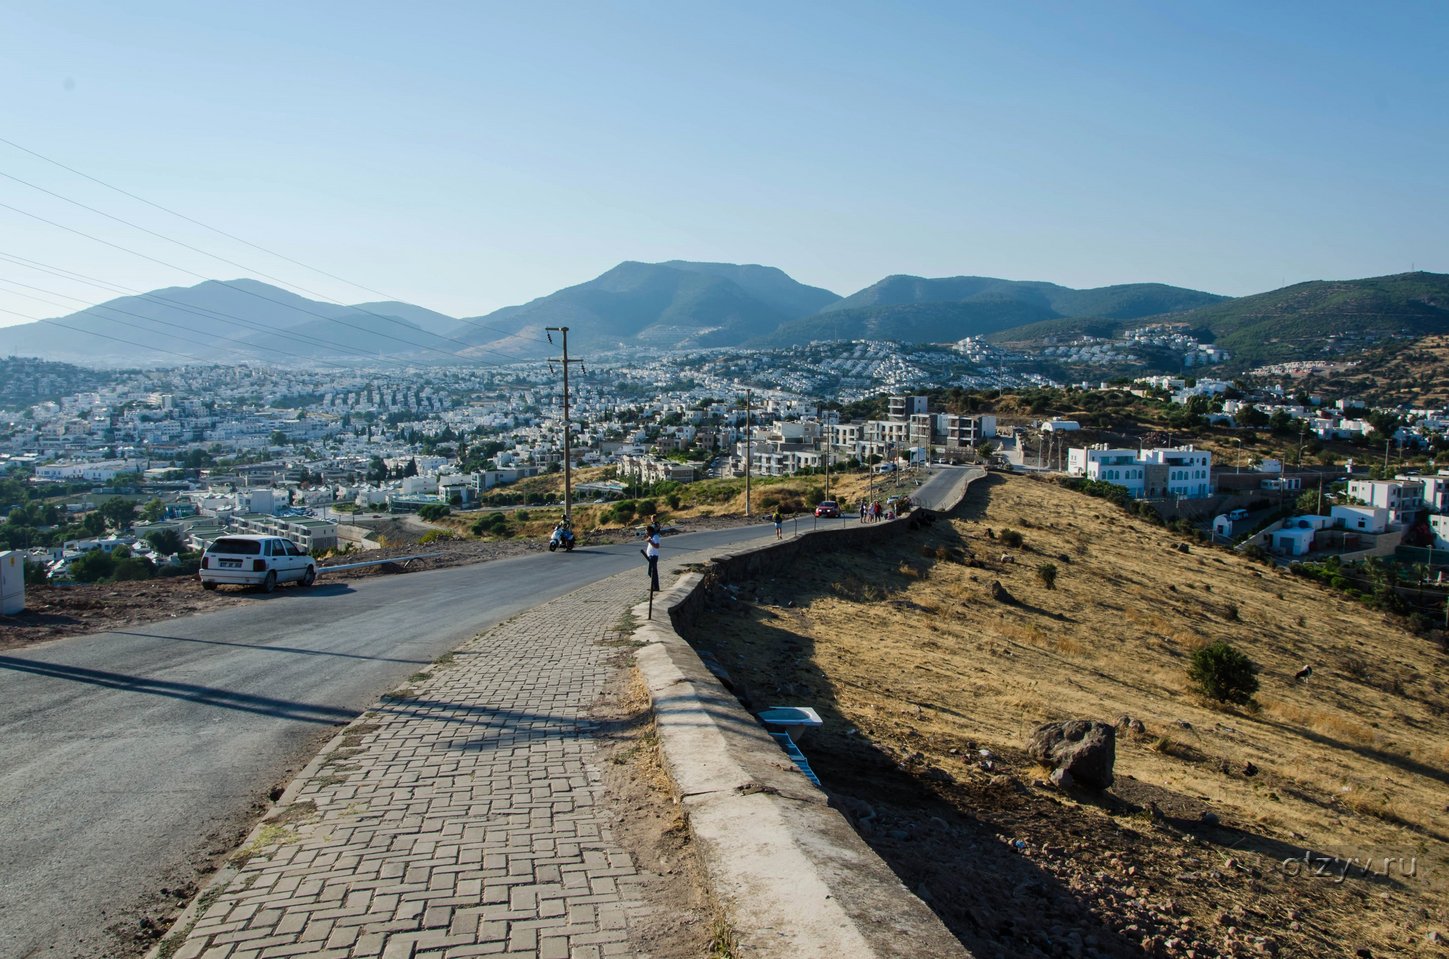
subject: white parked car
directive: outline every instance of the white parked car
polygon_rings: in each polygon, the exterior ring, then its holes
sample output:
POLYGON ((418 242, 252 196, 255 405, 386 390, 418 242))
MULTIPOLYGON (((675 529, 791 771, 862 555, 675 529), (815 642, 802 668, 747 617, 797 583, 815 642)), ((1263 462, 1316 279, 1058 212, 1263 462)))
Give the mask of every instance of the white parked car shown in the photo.
POLYGON ((315 582, 317 571, 316 561, 292 541, 283 537, 256 535, 229 535, 218 538, 204 551, 198 576, 204 589, 212 590, 220 584, 254 586, 271 593, 279 583, 296 581, 299 586, 308 587, 315 582))

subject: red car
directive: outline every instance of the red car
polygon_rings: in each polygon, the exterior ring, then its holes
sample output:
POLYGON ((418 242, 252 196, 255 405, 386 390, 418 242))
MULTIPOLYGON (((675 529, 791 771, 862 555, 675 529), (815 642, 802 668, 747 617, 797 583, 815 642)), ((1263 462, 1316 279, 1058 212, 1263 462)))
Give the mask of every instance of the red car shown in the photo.
POLYGON ((820 503, 815 509, 815 516, 818 518, 839 518, 841 515, 838 505, 835 501, 825 500, 820 503))

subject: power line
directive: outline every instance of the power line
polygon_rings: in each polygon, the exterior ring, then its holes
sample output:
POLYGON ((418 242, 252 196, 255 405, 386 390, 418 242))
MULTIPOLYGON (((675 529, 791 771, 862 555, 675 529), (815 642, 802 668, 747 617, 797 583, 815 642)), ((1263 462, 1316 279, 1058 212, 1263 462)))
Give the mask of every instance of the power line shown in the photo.
MULTIPOLYGON (((0 259, 65 279, 69 279, 106 289, 128 293, 136 298, 163 303, 176 310, 211 320, 226 320, 266 334, 286 337, 313 346, 334 350, 346 350, 371 359, 372 353, 341 345, 293 331, 268 327, 232 314, 183 303, 155 293, 147 293, 97 279, 0 251, 0 259)), ((104 308, 125 312, 107 304, 89 304, 89 308, 104 308)), ((84 299, 50 291, 43 291, 85 303, 84 299)), ((138 314, 132 314, 165 325, 167 321, 138 314)), ((328 362, 318 356, 315 361, 328 362)))
MULTIPOLYGON (((470 359, 453 352, 399 338, 376 330, 372 330, 292 304, 277 300, 232 284, 226 281, 213 281, 237 292, 301 313, 312 316, 327 322, 332 322, 363 333, 401 343, 408 346, 427 350, 462 360, 470 359)), ((62 224, 41 216, 1 202, 0 208, 4 208, 60 229, 136 256, 205 281, 212 279, 204 275, 62 224)))
POLYGON ((318 269, 210 225, 92 176, 0 136, 0 141, 14 148, 106 188, 229 239, 324 276, 391 300, 398 300, 399 298, 318 269))
MULTIPOLYGON (((106 304, 91 304, 80 298, 0 277, 0 282, 71 300, 85 304, 87 309, 106 310, 191 333, 195 332, 184 325, 129 311, 106 304)), ((334 361, 315 358, 260 344, 254 344, 231 337, 217 335, 212 338, 238 344, 244 349, 238 352, 268 351, 307 362, 319 362, 342 366, 334 361)), ((159 331, 112 317, 105 317, 109 321, 150 333, 159 331)), ((63 309, 73 309, 65 304, 20 292, 22 296, 63 309)), ((275 332, 258 326, 261 332, 270 333, 275 332)), ((370 358, 371 354, 353 350, 361 355, 370 358)), ((202 347, 209 344, 201 341, 202 347)))
MULTIPOLYGON (((89 331, 70 326, 58 320, 49 320, 47 321, 63 328, 89 336, 95 336, 123 343, 138 348, 178 356, 195 361, 204 365, 211 365, 212 361, 205 360, 191 355, 147 345, 93 331, 89 331)), ((0 311, 29 320, 36 320, 36 318, 27 316, 12 310, 0 308, 0 311)))
MULTIPOLYGON (((418 328, 396 317, 376 313, 361 306, 350 306, 318 292, 282 279, 251 266, 237 262, 106 212, 4 172, 0 170, 0 176, 22 184, 33 189, 149 235, 227 264, 307 294, 312 297, 328 301, 412 330, 418 328)), ((466 349, 473 345, 457 339, 436 334, 428 334, 457 344, 466 349)))
MULTIPOLYGON (((401 297, 374 289, 320 269, 247 240, 169 208, 148 199, 104 181, 5 138, 0 137, 0 142, 52 165, 151 207, 229 239, 310 271, 348 285, 385 298, 394 301, 401 301, 401 297)), ((454 318, 459 321, 481 329, 485 329, 509 337, 517 336, 519 331, 510 331, 464 318, 454 318)), ((10 178, 26 184, 36 189, 43 189, 12 176, 10 178)), ((50 194, 71 202, 77 202, 56 194, 50 194)), ((225 262, 232 262, 220 257, 214 257, 225 262)), ((305 287, 295 286, 295 288, 305 290, 305 287)), ((501 351, 489 350, 504 355, 501 351)), ((250 269, 233 263, 243 269, 250 269)), ((199 250, 206 255, 214 255, 199 250)), ((515 357, 516 360, 522 361, 524 359, 515 357)), ((371 312, 364 309, 361 312, 371 312)), ((108 217, 109 214, 100 213, 108 217)), ((325 299, 332 299, 327 297, 321 297, 325 299)), ((289 286, 295 285, 283 283, 289 286)), ((361 309, 354 306, 353 309, 361 309)), ((310 294, 315 296, 320 294, 310 294)), ((42 192, 51 192, 47 190, 42 192)), ((263 273, 259 275, 268 275, 263 273)))

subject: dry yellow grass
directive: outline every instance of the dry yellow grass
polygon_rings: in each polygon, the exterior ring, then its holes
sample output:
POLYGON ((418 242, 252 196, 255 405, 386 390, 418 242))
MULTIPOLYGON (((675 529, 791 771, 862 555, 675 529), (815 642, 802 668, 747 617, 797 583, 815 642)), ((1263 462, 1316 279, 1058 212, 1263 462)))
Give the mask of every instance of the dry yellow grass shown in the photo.
MULTIPOLYGON (((710 623, 711 642, 729 667, 770 697, 791 693, 829 703, 842 719, 890 756, 920 756, 964 785, 981 780, 973 752, 955 747, 968 741, 1001 753, 1018 751, 1036 724, 1055 719, 1135 717, 1146 725, 1147 736, 1119 739, 1118 776, 1209 808, 1254 841, 1263 869, 1271 869, 1289 847, 1415 857, 1417 874, 1402 885, 1334 890, 1365 899, 1351 913, 1317 908, 1299 946, 1309 955, 1323 942, 1357 943, 1406 955, 1421 947, 1429 930, 1446 933, 1443 903, 1449 895, 1449 725, 1442 651, 1391 620, 1290 575, 1210 547, 1175 548, 1182 540, 1101 502, 1036 479, 992 477, 977 485, 956 519, 937 523, 896 548, 820 558, 791 571, 791 582, 759 586, 793 602, 710 623), (1193 693, 1185 671, 1192 650, 1216 640, 1227 640, 1261 666, 1259 709, 1220 709, 1193 693), (1036 570, 1045 561, 1057 566, 1055 589, 1046 589, 1036 570), (1009 528, 1023 535, 1022 548, 1007 548, 1000 535, 1009 528), (1016 601, 997 602, 989 591, 998 581, 1016 601), (1293 677, 1305 663, 1314 667, 1306 682, 1293 677)), ((1319 889, 1288 885, 1278 892, 1284 902, 1322 902, 1319 889)), ((1265 901, 1275 893, 1258 890, 1243 901, 1265 901)), ((1206 896, 1202 909, 1222 908, 1222 899, 1206 896)), ((1180 890, 1181 902, 1197 901, 1193 890, 1180 890)))

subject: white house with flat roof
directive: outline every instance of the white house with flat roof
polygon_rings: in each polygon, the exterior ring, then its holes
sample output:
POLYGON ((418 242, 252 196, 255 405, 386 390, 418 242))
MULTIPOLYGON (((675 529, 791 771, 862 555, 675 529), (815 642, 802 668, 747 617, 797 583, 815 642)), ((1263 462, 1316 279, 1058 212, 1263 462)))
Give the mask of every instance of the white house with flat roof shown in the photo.
POLYGON ((1211 452, 1192 448, 1161 448, 1149 450, 1112 449, 1103 445, 1090 448, 1075 448, 1068 451, 1068 474, 1114 484, 1126 488, 1133 498, 1202 498, 1212 495, 1211 452))
POLYGON ((1424 507, 1424 484, 1417 479, 1400 478, 1391 480, 1356 479, 1348 481, 1347 495, 1369 505, 1389 510, 1392 522, 1405 522, 1424 507))

